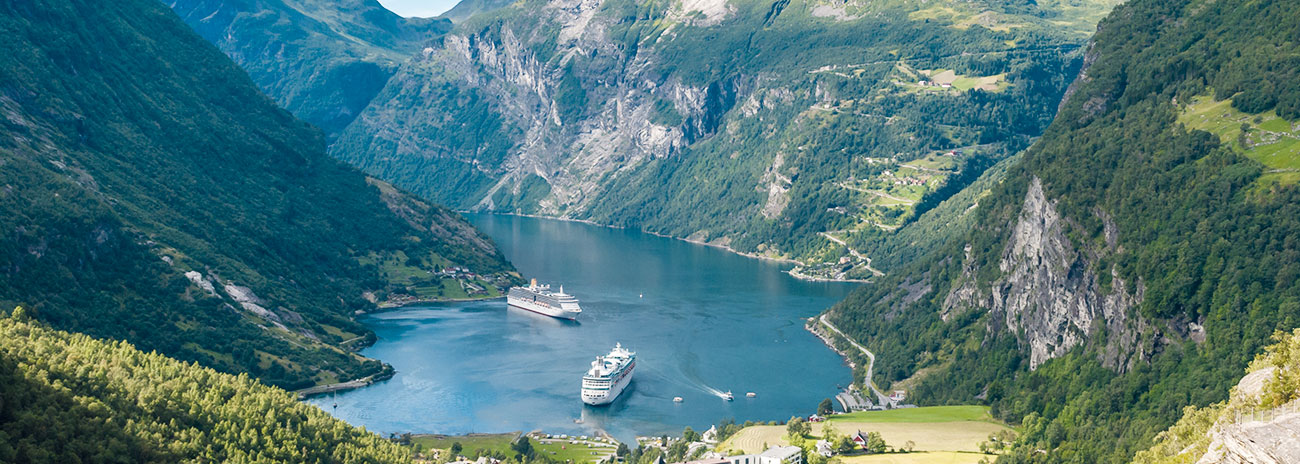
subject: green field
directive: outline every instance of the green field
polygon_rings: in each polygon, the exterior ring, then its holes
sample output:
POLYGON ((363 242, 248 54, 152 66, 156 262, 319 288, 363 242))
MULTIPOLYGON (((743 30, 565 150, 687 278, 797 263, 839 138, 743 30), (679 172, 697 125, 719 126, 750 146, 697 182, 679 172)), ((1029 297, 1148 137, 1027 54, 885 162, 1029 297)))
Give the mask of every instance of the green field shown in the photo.
POLYGON ((438 255, 432 253, 417 262, 411 262, 406 254, 399 250, 394 253, 381 255, 374 252, 358 260, 362 265, 376 265, 384 277, 389 283, 403 287, 410 294, 425 300, 460 300, 472 298, 494 298, 502 295, 500 290, 493 285, 478 279, 469 279, 464 276, 441 276, 434 274, 432 270, 452 266, 453 263, 438 255), (467 292, 463 283, 480 287, 483 291, 467 292))
POLYGON ((1216 101, 1210 96, 1195 96, 1179 116, 1179 121, 1188 128, 1203 130, 1217 135, 1223 143, 1234 146, 1248 157, 1261 163, 1269 169, 1259 180, 1262 185, 1275 184, 1293 184, 1300 180, 1300 130, 1296 130, 1292 122, 1279 117, 1274 110, 1256 115, 1247 114, 1232 107, 1232 99, 1216 101), (1244 139, 1248 142, 1249 148, 1240 144, 1244 139))
POLYGON ((455 436, 439 435, 418 435, 412 437, 412 443, 420 445, 424 449, 449 449, 453 443, 458 442, 462 445, 462 454, 469 455, 480 449, 490 452, 499 452, 512 456, 514 452, 510 447, 510 443, 518 437, 518 432, 501 434, 475 434, 455 436))
MULTIPOLYGON (((420 445, 424 449, 449 449, 453 443, 458 442, 463 446, 461 454, 474 459, 476 451, 481 449, 490 453, 501 453, 507 456, 513 456, 515 452, 510 445, 520 436, 519 432, 501 434, 475 434, 455 436, 439 435, 419 435, 412 437, 412 443, 420 445)), ((597 444, 586 442, 574 444, 566 440, 555 439, 551 440, 531 436, 529 437, 536 452, 557 461, 590 462, 598 461, 616 450, 616 444, 597 444)))
POLYGON ((612 453, 616 450, 616 445, 600 446, 594 446, 583 443, 571 444, 566 441, 557 440, 553 442, 534 440, 534 446, 539 452, 548 456, 552 459, 564 461, 581 462, 597 461, 612 453))
POLYGON ((916 423, 939 422, 976 421, 992 422, 996 423, 988 411, 988 407, 976 405, 962 405, 960 406, 940 406, 896 409, 880 411, 865 411, 846 414, 839 414, 829 417, 830 422, 882 423, 916 423))
MULTIPOLYGON (((993 420, 985 406, 940 406, 863 412, 831 416, 829 422, 838 434, 847 435, 859 431, 880 433, 890 447, 901 447, 911 441, 915 450, 926 452, 907 455, 895 454, 866 457, 849 457, 855 462, 976 462, 981 458, 990 456, 979 453, 979 444, 987 440, 990 435, 1009 428, 993 420)), ((732 450, 744 453, 762 452, 767 447, 788 444, 785 426, 753 426, 743 429, 718 446, 718 450, 732 450)), ((812 424, 812 436, 821 438, 823 424, 812 424)))
POLYGON ((986 459, 992 461, 992 456, 986 454, 969 452, 917 452, 915 453, 868 455, 844 457, 840 459, 846 464, 976 464, 986 459))

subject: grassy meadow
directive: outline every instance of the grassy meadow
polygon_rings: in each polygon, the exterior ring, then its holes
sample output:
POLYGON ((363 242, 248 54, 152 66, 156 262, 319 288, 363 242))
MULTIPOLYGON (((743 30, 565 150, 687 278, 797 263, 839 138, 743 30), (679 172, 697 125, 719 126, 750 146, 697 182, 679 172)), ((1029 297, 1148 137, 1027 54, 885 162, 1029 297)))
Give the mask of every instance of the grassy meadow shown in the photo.
MULTIPOLYGON (((827 424, 839 435, 848 435, 858 432, 879 432, 890 447, 901 447, 912 441, 915 453, 854 456, 840 457, 847 464, 886 463, 956 463, 977 462, 982 458, 993 456, 980 453, 980 443, 987 441, 990 434, 1010 429, 993 419, 984 406, 939 406, 878 411, 868 411, 831 416, 827 423, 812 423, 812 440, 820 439, 827 424)), ((719 450, 746 453, 762 452, 766 447, 789 444, 785 426, 762 425, 747 427, 717 446, 719 450)))

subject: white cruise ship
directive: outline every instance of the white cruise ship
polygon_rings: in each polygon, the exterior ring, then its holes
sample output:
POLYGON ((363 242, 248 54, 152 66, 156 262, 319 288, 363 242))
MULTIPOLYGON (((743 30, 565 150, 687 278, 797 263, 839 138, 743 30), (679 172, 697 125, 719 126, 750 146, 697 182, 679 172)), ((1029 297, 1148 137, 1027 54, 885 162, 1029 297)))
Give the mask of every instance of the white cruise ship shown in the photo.
POLYGON ((597 357, 583 378, 581 392, 581 397, 583 402, 590 405, 604 405, 613 402, 625 389, 631 381, 635 367, 635 353, 623 348, 619 343, 608 355, 597 357))
POLYGON ((533 279, 528 287, 512 287, 509 291, 507 297, 508 305, 533 312, 557 318, 573 320, 582 312, 577 297, 564 293, 562 285, 558 292, 551 291, 549 285, 538 285, 536 279, 533 279))

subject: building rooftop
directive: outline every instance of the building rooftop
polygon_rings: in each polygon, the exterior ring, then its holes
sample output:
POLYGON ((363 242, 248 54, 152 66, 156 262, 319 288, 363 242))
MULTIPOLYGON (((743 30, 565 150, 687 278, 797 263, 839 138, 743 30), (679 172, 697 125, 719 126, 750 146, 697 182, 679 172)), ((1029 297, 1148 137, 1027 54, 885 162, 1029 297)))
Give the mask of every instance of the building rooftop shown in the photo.
POLYGON ((681 463, 675 463, 678 464, 730 464, 729 459, 715 458, 713 459, 705 459, 692 461, 688 461, 681 463))
POLYGON ((801 448, 794 446, 780 446, 776 447, 772 447, 760 454, 760 456, 770 457, 785 460, 800 455, 801 451, 801 448))

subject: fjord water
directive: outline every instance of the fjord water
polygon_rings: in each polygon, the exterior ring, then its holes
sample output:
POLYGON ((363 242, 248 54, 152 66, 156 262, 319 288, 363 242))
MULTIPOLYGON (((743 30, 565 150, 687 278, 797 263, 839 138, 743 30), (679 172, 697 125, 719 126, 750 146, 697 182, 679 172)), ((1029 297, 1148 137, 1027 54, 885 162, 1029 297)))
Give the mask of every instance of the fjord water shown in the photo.
POLYGON ((362 353, 392 364, 398 373, 389 381, 311 401, 343 419, 381 433, 403 432, 448 434, 541 430, 552 433, 589 434, 600 430, 626 441, 635 435, 679 434, 685 425, 701 430, 723 419, 774 421, 814 411, 817 403, 851 381, 851 372, 839 357, 803 328, 806 320, 843 298, 853 285, 799 281, 782 272, 789 265, 743 257, 719 249, 632 231, 561 221, 498 215, 469 215, 469 220, 493 238, 521 273, 544 283, 563 284, 565 291, 580 297, 583 310, 578 322, 566 322, 507 307, 504 299, 427 305, 373 314, 361 319, 379 336, 376 344, 362 353), (631 386, 614 404, 603 407, 584 406, 579 399, 580 378, 596 355, 607 353, 617 341, 637 352, 638 364, 631 386), (731 390, 736 401, 724 402, 717 393, 731 390))

